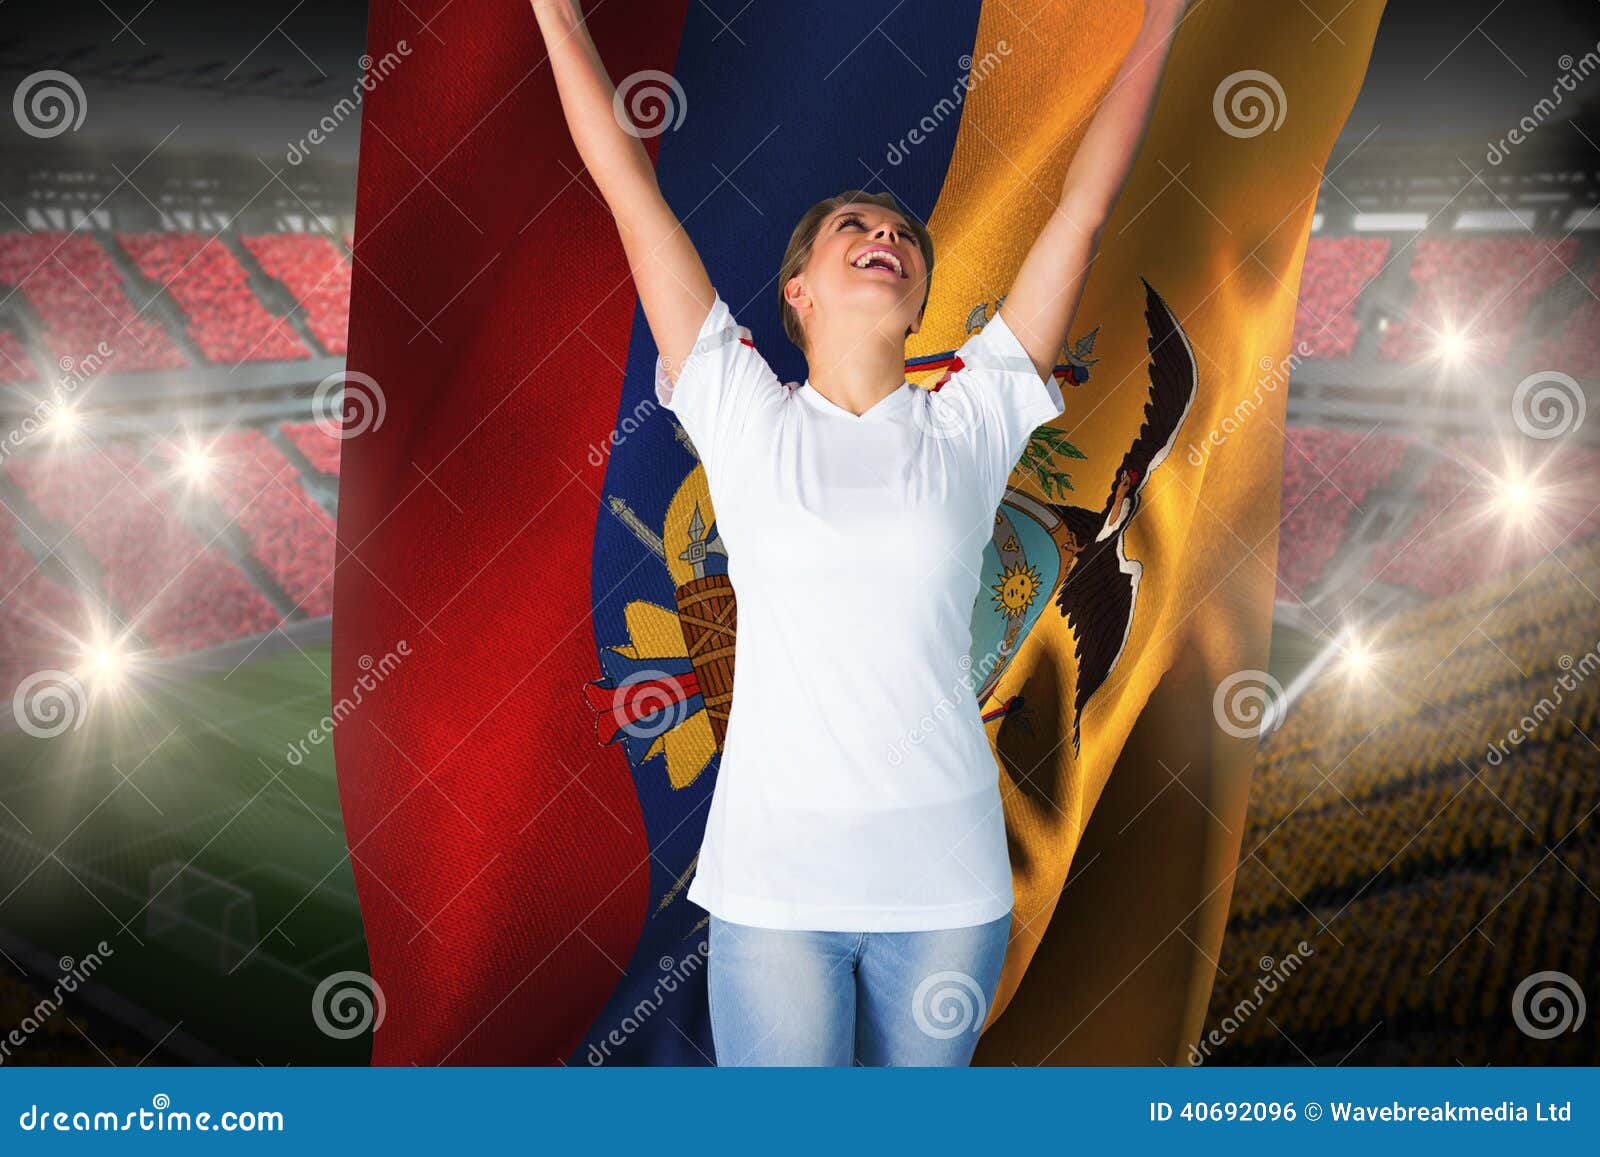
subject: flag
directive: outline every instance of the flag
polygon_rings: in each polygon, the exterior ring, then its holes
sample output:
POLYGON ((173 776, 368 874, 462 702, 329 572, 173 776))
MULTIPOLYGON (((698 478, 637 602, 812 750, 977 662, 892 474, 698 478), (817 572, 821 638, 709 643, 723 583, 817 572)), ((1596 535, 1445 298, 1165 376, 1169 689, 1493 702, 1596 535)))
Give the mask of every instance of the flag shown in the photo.
MULTIPOLYGON (((717 769, 736 652, 736 602, 695 448, 652 394, 654 349, 612 220, 573 149, 531 12, 510 0, 489 10, 374 0, 368 54, 399 60, 364 96, 334 618, 334 692, 404 639, 407 657, 335 736, 340 792, 371 962, 388 1011, 374 1038, 374 1063, 707 1064, 714 1057, 705 1003, 704 912, 685 899, 717 769)), ((1255 738, 1214 708, 1265 668, 1273 593, 1285 392, 1297 283, 1324 163, 1360 85, 1382 0, 1209 0, 1182 24, 1146 145, 1110 223, 1056 371, 1068 408, 1034 435, 998 512, 973 619, 975 656, 1003 654, 975 687, 998 757, 1017 895, 1013 937, 976 1062, 1175 1061, 1201 1027, 1237 849, 1255 738)), ((589 30, 655 164, 660 184, 749 339, 787 382, 806 376, 778 321, 776 274, 792 225, 813 202, 850 187, 890 192, 932 229, 938 262, 924 327, 908 342, 908 377, 935 389, 967 334, 993 318, 1137 29, 1143 5, 1078 1, 1026 12, 998 2, 700 5, 612 1, 587 5, 589 30)))

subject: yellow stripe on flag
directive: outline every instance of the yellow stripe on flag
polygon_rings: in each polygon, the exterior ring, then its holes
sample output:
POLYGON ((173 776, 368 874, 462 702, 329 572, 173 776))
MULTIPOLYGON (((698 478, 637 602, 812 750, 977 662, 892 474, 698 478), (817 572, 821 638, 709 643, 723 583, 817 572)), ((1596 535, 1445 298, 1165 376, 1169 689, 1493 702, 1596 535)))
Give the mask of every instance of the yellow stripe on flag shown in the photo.
MULTIPOLYGON (((1068 408, 1056 424, 1087 457, 1060 461, 1075 490, 1056 501, 1100 512, 1143 421, 1150 386, 1145 280, 1174 313, 1198 369, 1196 394, 1169 456, 1151 471, 1124 539, 1125 556, 1143 566, 1125 649, 1083 714, 1080 750, 1073 754, 1074 633, 1052 602, 1032 629, 985 708, 1025 695, 1030 727, 995 724, 1017 896, 1013 942, 976 1063, 1181 1063, 1202 1025, 1228 905, 1256 744, 1217 725, 1212 696, 1234 674, 1266 668, 1274 590, 1286 382, 1299 276, 1323 167, 1362 82, 1383 0, 1202 0, 1181 27, 1147 141, 1103 239, 1068 346, 1098 326, 1089 381, 1064 388, 1068 408)), ((907 349, 912 358, 960 345, 969 316, 989 317, 1057 199, 1067 166, 1140 23, 1140 3, 1022 6, 987 2, 980 18, 972 75, 948 177, 930 224, 939 261, 925 324, 907 349)), ((1019 471, 1013 485, 1047 498, 1019 471)))

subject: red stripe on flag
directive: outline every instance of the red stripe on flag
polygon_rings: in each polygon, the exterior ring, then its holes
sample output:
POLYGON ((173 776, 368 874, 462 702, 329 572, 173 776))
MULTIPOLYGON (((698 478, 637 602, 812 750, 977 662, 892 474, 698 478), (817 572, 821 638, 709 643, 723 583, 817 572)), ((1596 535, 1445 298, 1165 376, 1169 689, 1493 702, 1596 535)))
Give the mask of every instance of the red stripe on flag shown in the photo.
MULTIPOLYGON (((591 615, 591 552, 606 458, 591 452, 614 428, 636 297, 614 222, 591 186, 567 133, 536 25, 526 4, 470 6, 435 0, 373 0, 368 51, 397 62, 365 95, 348 366, 372 379, 387 405, 383 422, 344 443, 334 617, 333 699, 347 695, 366 671, 361 662, 407 642, 408 655, 334 732, 341 799, 373 971, 386 1003, 373 1063, 556 1063, 571 1053, 617 981, 643 922, 649 876, 645 828, 622 747, 600 748, 581 688, 598 670, 591 615)), ((613 76, 673 66, 685 3, 656 4, 645 21, 633 5, 600 5, 588 21, 613 76)))

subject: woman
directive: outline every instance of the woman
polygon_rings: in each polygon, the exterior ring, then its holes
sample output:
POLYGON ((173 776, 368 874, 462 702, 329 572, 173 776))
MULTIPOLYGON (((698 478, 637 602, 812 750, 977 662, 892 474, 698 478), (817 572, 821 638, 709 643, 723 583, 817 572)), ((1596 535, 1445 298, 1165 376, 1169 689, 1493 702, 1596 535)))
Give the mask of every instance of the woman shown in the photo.
POLYGON ((966 341, 941 388, 926 391, 905 380, 905 338, 920 328, 932 282, 933 240, 889 195, 849 191, 816 204, 796 226, 777 281, 784 329, 807 356, 808 379, 793 390, 780 382, 724 302, 660 191, 643 145, 613 115, 613 88, 584 26, 579 0, 532 0, 575 146, 614 215, 657 349, 656 395, 679 419, 703 465, 738 604, 737 663, 722 760, 689 899, 709 911, 709 1009, 718 1064, 843 1065, 967 1065, 1004 961, 1014 897, 996 765, 977 707, 969 651, 982 552, 1008 479, 1033 429, 1064 410, 1053 374, 1100 238, 1144 135, 1183 0, 1146 0, 1144 24, 1070 166, 1058 201, 993 319, 966 341))

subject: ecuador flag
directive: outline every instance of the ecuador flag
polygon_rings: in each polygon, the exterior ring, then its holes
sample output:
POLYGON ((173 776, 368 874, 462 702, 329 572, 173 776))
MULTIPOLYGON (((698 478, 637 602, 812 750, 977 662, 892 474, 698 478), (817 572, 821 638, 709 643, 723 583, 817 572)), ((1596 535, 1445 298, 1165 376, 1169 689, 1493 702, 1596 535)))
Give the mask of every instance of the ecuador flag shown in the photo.
MULTIPOLYGON (((652 393, 654 349, 611 217, 576 158, 528 4, 374 0, 368 40, 374 68, 364 102, 334 625, 334 691, 361 679, 361 658, 408 642, 409 656, 335 739, 342 804, 374 973, 387 1002, 374 1063, 706 1064, 713 1055, 705 1001, 704 912, 685 899, 717 769, 736 649, 736 605, 704 477, 692 446, 652 393)), ((1007 655, 976 688, 999 762, 1017 897, 1011 947, 976 1063, 1176 1063, 1201 1027, 1230 893, 1255 742, 1234 701, 1265 666, 1274 583, 1284 407, 1297 284, 1324 165, 1361 83, 1382 0, 1200 0, 1180 28, 1147 141, 1107 231, 1057 370, 1067 411, 1035 434, 998 512, 973 617, 974 651, 1007 655)), ((594 0, 587 22, 612 79, 643 133, 663 190, 751 340, 786 382, 806 375, 779 324, 775 274, 792 226, 813 202, 851 187, 890 192, 931 228, 938 258, 926 320, 908 348, 908 377, 933 387, 967 334, 990 318, 1058 194, 1067 164, 1140 25, 1139 0, 1014 5, 991 1, 703 4, 594 0)))

